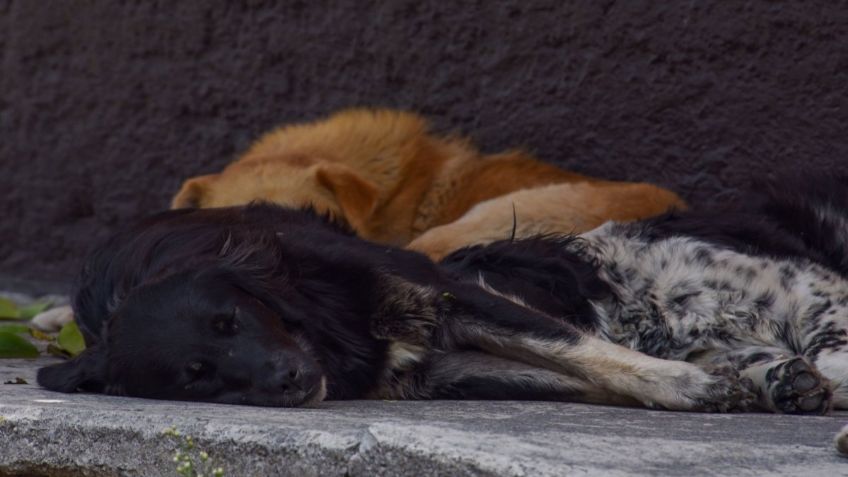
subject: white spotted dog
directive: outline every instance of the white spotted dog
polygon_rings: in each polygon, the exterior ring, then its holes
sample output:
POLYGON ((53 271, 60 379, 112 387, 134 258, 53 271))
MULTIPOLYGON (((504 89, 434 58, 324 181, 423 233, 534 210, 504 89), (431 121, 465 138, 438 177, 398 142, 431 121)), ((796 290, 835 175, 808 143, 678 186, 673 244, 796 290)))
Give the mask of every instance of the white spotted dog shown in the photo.
POLYGON ((505 241, 459 251, 443 260, 444 265, 461 275, 476 275, 487 288, 543 312, 569 322, 602 339, 662 359, 684 361, 704 366, 731 366, 752 383, 757 394, 757 408, 771 412, 823 414, 832 408, 848 410, 848 176, 811 178, 781 184, 735 210, 673 214, 633 224, 609 224, 577 237, 546 237, 517 241, 505 241))

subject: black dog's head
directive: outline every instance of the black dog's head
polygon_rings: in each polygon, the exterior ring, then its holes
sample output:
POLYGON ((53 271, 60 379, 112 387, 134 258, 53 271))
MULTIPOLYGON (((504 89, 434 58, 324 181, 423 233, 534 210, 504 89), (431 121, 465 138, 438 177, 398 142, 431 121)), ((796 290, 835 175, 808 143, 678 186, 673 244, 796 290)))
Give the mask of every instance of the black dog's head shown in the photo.
POLYGON ((88 259, 74 301, 75 313, 89 348, 70 361, 40 369, 37 382, 48 389, 64 392, 88 391, 142 397, 272 406, 294 406, 318 402, 328 395, 337 398, 361 396, 373 383, 375 370, 382 362, 385 345, 370 337, 368 323, 375 289, 368 266, 359 265, 370 246, 307 211, 295 211, 264 205, 241 208, 169 212, 152 218, 110 240, 88 259))
POLYGON ((94 345, 76 359, 41 370, 38 381, 46 388, 68 392, 78 389, 142 397, 192 400, 270 406, 294 406, 323 400, 326 392, 325 378, 301 329, 294 320, 287 320, 264 302, 249 288, 251 280, 228 270, 212 268, 207 270, 180 273, 158 282, 144 285, 133 291, 116 310, 104 331, 104 340, 94 345))

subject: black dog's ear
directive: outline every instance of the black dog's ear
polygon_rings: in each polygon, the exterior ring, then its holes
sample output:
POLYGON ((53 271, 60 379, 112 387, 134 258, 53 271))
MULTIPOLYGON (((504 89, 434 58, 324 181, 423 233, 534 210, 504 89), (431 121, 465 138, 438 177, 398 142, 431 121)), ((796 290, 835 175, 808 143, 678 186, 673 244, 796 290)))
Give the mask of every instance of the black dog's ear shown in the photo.
POLYGON ((105 367, 105 362, 103 354, 100 350, 100 346, 94 346, 87 349, 77 356, 65 362, 38 369, 37 378, 38 384, 47 389, 60 392, 69 393, 80 391, 102 392, 104 387, 105 367))

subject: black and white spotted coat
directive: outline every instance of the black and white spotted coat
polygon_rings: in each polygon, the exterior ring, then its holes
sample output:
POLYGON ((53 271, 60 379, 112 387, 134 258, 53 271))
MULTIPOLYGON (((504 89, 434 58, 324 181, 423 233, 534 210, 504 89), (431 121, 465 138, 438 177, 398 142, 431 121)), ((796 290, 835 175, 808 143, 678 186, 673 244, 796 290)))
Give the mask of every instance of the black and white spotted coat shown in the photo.
POLYGON ((608 224, 583 236, 582 251, 599 265, 598 274, 612 288, 615 298, 593 303, 599 316, 599 332, 609 340, 657 357, 679 360, 690 360, 705 352, 730 351, 744 347, 781 350, 786 354, 803 355, 815 360, 824 349, 845 346, 848 327, 848 279, 806 259, 774 258, 746 254, 688 237, 671 237, 659 240, 648 240, 640 233, 642 224, 608 224))
POLYGON ((579 327, 602 338, 655 357, 713 366, 731 366, 753 381, 758 390, 763 408, 779 412, 825 413, 831 406, 848 409, 848 177, 828 175, 781 183, 766 194, 756 194, 727 209, 677 213, 630 224, 610 223, 579 236, 509 240, 459 251, 442 261, 450 269, 478 276, 480 283, 521 303, 579 327))
MULTIPOLYGON (((757 200, 733 210, 674 215, 631 224, 608 224, 583 235, 569 245, 574 251, 597 266, 597 276, 611 288, 611 297, 591 301, 597 315, 596 332, 606 339, 660 358, 717 364, 729 364, 741 370, 765 364, 766 374, 759 379, 777 386, 778 363, 800 358, 812 369, 807 371, 825 376, 836 408, 848 408, 848 176, 816 176, 778 184, 757 200)), ((795 405, 804 399, 803 384, 788 383, 791 376, 783 378, 782 399, 792 393, 795 405)))

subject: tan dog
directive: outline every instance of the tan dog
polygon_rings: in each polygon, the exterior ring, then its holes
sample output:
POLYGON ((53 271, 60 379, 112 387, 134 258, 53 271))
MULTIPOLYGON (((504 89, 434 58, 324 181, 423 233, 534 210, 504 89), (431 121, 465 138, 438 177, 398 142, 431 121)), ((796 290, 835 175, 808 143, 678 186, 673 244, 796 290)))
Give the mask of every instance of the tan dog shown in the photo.
MULTIPOLYGON (((188 179, 173 200, 172 207, 212 207, 244 204, 254 200, 266 200, 290 206, 312 205, 318 210, 344 220, 363 238, 403 246, 427 230, 456 220, 478 203, 524 189, 553 184, 584 182, 600 183, 612 188, 628 184, 600 181, 540 162, 520 150, 484 156, 465 139, 431 135, 424 119, 417 115, 393 110, 352 109, 337 113, 322 121, 281 127, 263 136, 244 154, 220 173, 188 179)), ((591 213, 593 218, 607 208, 612 216, 626 220, 655 214, 681 201, 670 192, 643 186, 642 192, 628 195, 633 202, 596 204, 591 213)), ((563 212, 574 216, 557 219, 568 223, 568 230, 584 230, 579 224, 596 223, 598 219, 585 217, 584 209, 573 208, 563 212)), ((581 189, 579 202, 594 202, 586 191, 581 189)), ((490 222, 494 229, 501 230, 503 226, 490 222)), ((476 243, 475 237, 466 237, 469 243, 476 243)), ((513 223, 510 205, 509 226, 513 223)), ((452 246, 463 241, 460 237, 452 246)))

